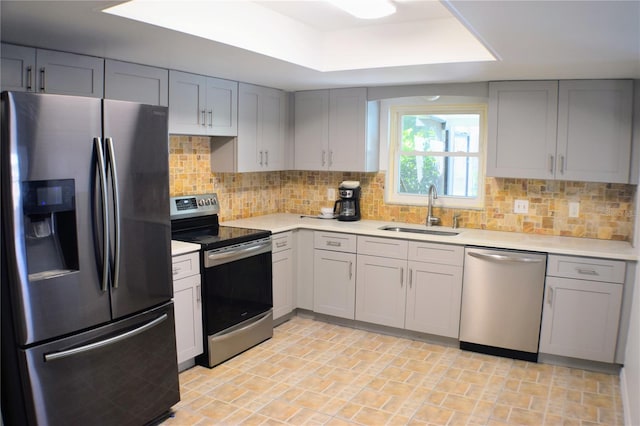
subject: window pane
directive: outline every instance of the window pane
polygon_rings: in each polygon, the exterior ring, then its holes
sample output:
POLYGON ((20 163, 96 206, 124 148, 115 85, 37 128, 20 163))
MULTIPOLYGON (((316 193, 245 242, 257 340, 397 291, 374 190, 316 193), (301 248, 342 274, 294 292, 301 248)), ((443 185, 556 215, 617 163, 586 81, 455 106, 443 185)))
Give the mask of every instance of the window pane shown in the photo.
POLYGON ((428 189, 431 184, 435 184, 439 194, 445 196, 468 197, 476 197, 478 192, 479 157, 420 156, 410 155, 400 155, 398 193, 416 195, 428 193, 428 189))
POLYGON ((402 135, 401 152, 460 152, 479 153, 479 128, 480 118, 479 114, 452 114, 410 115, 402 115, 402 135))

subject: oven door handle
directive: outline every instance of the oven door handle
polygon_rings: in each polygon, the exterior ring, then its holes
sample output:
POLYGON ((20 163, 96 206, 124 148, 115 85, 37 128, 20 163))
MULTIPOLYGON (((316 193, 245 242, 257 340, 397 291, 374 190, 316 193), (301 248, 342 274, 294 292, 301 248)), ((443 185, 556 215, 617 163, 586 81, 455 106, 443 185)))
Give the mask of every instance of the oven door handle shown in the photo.
POLYGON ((206 260, 206 267, 213 266, 238 260, 254 255, 271 251, 272 247, 271 239, 269 241, 259 244, 253 245, 248 247, 221 253, 208 253, 206 260))

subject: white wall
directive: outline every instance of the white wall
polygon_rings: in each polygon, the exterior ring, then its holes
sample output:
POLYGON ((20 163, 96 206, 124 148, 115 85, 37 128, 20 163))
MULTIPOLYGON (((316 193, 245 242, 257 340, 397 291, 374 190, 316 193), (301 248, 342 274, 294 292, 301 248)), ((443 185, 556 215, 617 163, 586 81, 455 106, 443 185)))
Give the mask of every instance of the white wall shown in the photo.
MULTIPOLYGON (((640 268, 637 268, 636 277, 634 284, 633 296, 624 365, 621 372, 621 389, 624 406, 625 425, 640 425, 640 268)), ((636 169, 636 174, 632 176, 632 182, 638 182, 637 169, 640 165, 638 152, 640 151, 640 80, 635 80, 634 125, 634 154, 632 160, 636 169)), ((637 248, 640 244, 640 197, 636 194, 636 212, 634 244, 637 248)))

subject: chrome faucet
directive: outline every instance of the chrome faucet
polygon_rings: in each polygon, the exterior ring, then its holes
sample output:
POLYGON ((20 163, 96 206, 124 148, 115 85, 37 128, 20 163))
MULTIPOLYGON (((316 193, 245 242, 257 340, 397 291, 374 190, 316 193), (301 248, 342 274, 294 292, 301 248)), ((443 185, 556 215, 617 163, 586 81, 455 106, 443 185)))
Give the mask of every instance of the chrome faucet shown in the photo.
POLYGON ((434 200, 438 198, 436 186, 434 184, 430 184, 428 191, 428 212, 426 220, 426 226, 439 225, 440 219, 432 216, 432 209, 434 200))

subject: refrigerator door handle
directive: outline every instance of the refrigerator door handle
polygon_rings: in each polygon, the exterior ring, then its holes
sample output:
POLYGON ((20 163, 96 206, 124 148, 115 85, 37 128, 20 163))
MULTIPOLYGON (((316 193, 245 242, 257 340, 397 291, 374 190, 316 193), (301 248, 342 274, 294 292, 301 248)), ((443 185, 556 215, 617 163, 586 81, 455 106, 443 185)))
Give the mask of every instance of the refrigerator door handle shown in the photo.
POLYGON ((108 346, 127 339, 142 333, 156 326, 164 321, 169 317, 166 313, 159 317, 139 327, 119 335, 103 340, 75 348, 62 351, 49 353, 44 355, 45 362, 49 362, 94 350, 108 346))
POLYGON ((107 188, 106 167, 103 152, 104 152, 101 138, 97 137, 94 140, 94 146, 98 167, 100 184, 102 207, 103 231, 103 259, 101 287, 102 292, 106 292, 109 278, 109 228, 108 217, 107 194, 107 188))
POLYGON ((121 228, 120 223, 120 208, 119 197, 118 178, 113 143, 113 139, 107 136, 106 140, 107 150, 109 162, 108 163, 111 170, 111 180, 113 190, 114 206, 114 231, 115 235, 114 248, 114 267, 112 284, 113 288, 118 288, 120 265, 121 228))

